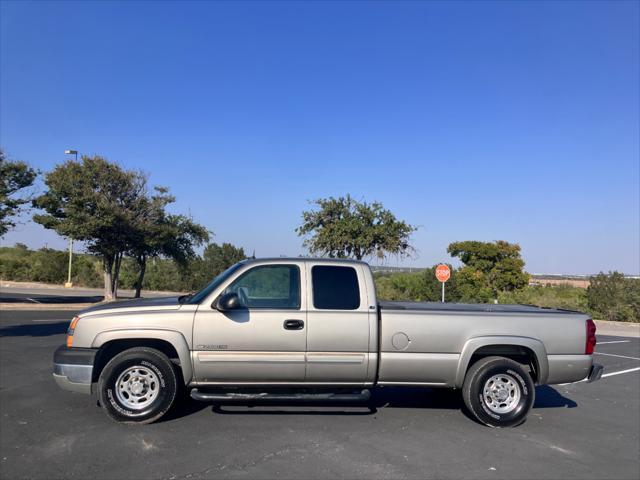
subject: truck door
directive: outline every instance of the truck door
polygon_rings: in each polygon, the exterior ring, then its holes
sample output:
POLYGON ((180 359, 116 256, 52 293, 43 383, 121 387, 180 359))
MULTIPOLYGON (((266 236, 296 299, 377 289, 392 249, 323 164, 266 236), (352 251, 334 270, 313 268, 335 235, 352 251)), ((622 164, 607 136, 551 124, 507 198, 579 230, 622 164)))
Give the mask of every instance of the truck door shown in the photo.
POLYGON ((224 313, 205 305, 200 306, 195 315, 193 338, 193 356, 195 377, 198 382, 214 384, 273 383, 283 382, 290 383, 303 382, 305 376, 306 318, 306 300, 301 294, 301 286, 306 279, 306 273, 301 264, 263 264, 249 269, 233 280, 223 293, 232 292, 237 293, 243 308, 224 313))
POLYGON ((369 375, 370 351, 370 319, 375 319, 375 315, 370 315, 367 294, 362 269, 359 265, 353 266, 344 266, 320 263, 316 264, 309 263, 307 267, 308 302, 307 321, 307 361, 306 382, 362 384, 372 381, 373 374, 369 375))

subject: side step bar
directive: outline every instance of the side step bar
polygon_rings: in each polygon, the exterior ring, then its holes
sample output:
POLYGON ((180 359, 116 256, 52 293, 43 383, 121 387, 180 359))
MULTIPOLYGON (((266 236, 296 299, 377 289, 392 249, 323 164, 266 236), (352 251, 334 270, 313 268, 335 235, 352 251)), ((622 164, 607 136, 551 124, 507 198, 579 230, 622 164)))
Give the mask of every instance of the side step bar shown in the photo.
POLYGON ((229 402, 266 401, 281 401, 285 402, 294 401, 301 401, 308 402, 312 401, 325 402, 364 402, 369 400, 372 394, 367 388, 358 393, 279 393, 275 392, 271 393, 264 392, 260 393, 247 393, 223 392, 217 393, 201 392, 196 388, 191 391, 190 395, 194 400, 212 402, 210 401, 229 402))

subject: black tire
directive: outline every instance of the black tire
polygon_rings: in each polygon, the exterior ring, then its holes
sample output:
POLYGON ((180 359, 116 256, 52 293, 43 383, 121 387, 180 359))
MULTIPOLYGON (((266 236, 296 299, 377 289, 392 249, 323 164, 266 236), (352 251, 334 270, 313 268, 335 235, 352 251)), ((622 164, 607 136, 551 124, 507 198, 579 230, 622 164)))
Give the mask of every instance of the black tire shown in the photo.
POLYGON ((102 370, 98 383, 98 397, 103 410, 114 420, 121 423, 140 424, 152 423, 160 418, 171 408, 177 393, 177 376, 172 364, 165 354, 155 349, 144 347, 139 347, 126 350, 113 357, 102 370), (152 380, 142 384, 136 382, 136 389, 142 389, 142 394, 135 398, 147 403, 140 407, 128 405, 126 400, 131 398, 130 402, 134 403, 134 398, 123 387, 118 394, 116 383, 133 385, 136 373, 126 375, 133 370, 143 374, 147 374, 152 380), (137 371, 134 367, 141 367, 137 371), (147 395, 143 392, 152 392, 147 395), (129 378, 130 382, 125 381, 129 378))
POLYGON ((483 424, 493 427, 509 427, 516 426, 524 422, 535 400, 535 386, 530 376, 519 363, 504 357, 493 356, 480 359, 470 367, 466 375, 462 390, 464 403, 473 417, 483 424), (485 386, 496 393, 496 397, 484 395, 485 386), (498 392, 506 391, 507 397, 503 400, 504 392, 501 397, 498 392), (509 388, 497 388, 508 384, 509 388), (497 380, 491 381, 497 376, 497 380), (495 390, 491 389, 496 386, 495 390))

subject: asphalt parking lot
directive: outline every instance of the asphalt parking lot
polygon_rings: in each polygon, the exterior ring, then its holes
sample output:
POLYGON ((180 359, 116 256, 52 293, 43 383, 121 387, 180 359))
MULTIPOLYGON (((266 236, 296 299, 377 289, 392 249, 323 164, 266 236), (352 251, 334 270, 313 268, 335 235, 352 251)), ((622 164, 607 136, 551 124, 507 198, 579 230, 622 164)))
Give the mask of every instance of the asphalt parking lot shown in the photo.
POLYGON ((177 479, 224 478, 557 478, 640 479, 640 338, 598 336, 596 359, 605 366, 605 378, 593 384, 582 383, 538 388, 535 406, 526 423, 514 429, 491 429, 475 423, 462 412, 458 392, 421 389, 375 389, 371 409, 364 406, 222 406, 185 400, 164 421, 146 426, 123 426, 110 421, 88 396, 59 391, 50 375, 53 349, 64 342, 64 334, 73 311, 8 311, 0 311, 0 478, 154 478, 177 479))

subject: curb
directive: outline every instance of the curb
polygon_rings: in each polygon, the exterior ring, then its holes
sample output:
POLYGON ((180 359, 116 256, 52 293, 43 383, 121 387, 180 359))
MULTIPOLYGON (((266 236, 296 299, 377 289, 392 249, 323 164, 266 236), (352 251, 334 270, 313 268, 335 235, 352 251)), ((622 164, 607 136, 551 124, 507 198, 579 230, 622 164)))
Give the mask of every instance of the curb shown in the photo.
POLYGON ((603 335, 619 336, 640 338, 640 323, 628 322, 622 322, 598 320, 594 320, 597 328, 596 335, 600 334, 603 335))
POLYGON ((632 326, 638 328, 640 328, 640 323, 636 322, 628 322, 614 321, 600 320, 594 319, 594 321, 598 323, 603 325, 620 326, 632 326))
POLYGON ((0 303, 0 311, 4 312, 7 311, 22 311, 26 310, 39 311, 53 310, 66 311, 78 311, 98 304, 94 303, 61 304, 46 304, 24 303, 0 303))
MULTIPOLYGON (((104 291, 104 287, 88 287, 80 285, 76 285, 70 288, 65 288, 63 284, 58 284, 35 282, 25 282, 9 280, 0 280, 0 289, 5 288, 13 288, 27 290, 35 289, 50 290, 62 289, 69 294, 72 295, 77 292, 87 292, 87 294, 91 294, 102 295, 104 291)), ((148 290, 144 289, 143 291, 146 295, 161 296, 166 296, 181 295, 187 292, 181 292, 158 290, 148 290)), ((127 292, 134 292, 130 289, 119 289, 118 293, 127 292)))

